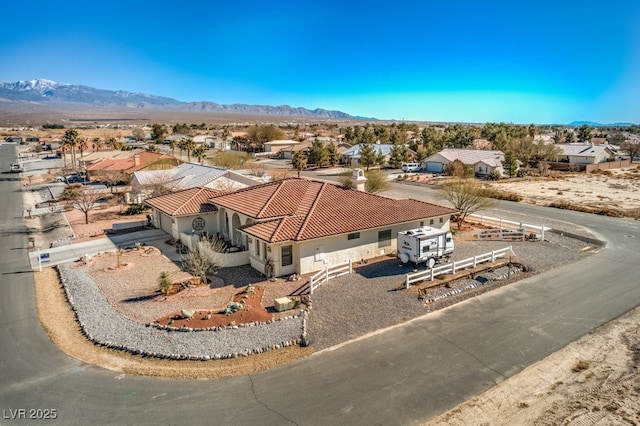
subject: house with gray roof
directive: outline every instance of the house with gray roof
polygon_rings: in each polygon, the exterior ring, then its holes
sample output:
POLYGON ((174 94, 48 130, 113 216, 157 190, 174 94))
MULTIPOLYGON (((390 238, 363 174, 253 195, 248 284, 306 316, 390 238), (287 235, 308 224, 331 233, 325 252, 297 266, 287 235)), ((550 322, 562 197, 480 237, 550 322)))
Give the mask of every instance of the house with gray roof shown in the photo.
POLYGON ((504 152, 497 150, 485 150, 457 149, 447 148, 427 158, 424 162, 424 168, 427 172, 434 173, 443 173, 447 165, 457 159, 467 166, 473 167, 476 175, 485 176, 491 174, 494 170, 503 175, 503 170, 504 152))
POLYGON ((615 160, 616 154, 610 146, 606 144, 597 145, 590 143, 575 143, 573 144, 556 144, 556 147, 560 148, 561 154, 557 159, 557 161, 578 164, 595 164, 615 160))
POLYGON ((145 171, 135 172, 131 182, 132 191, 131 196, 134 201, 138 203, 149 197, 197 187, 213 189, 220 191, 227 191, 236 190, 258 184, 262 182, 236 172, 221 168, 191 163, 183 163, 173 168, 166 170, 145 171))

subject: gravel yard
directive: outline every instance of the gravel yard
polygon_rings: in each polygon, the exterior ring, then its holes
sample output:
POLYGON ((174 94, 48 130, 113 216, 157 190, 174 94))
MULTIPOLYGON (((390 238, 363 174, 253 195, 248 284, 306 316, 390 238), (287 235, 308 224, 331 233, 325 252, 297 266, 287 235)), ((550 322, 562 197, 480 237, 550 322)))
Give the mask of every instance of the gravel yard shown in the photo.
MULTIPOLYGON (((529 272, 512 275, 508 280, 489 281, 477 287, 440 300, 436 303, 425 304, 417 298, 417 294, 397 289, 404 281, 405 274, 412 272, 410 267, 400 265, 399 261, 393 258, 372 264, 358 267, 354 274, 340 277, 322 285, 313 295, 313 307, 309 322, 309 333, 311 345, 318 350, 327 348, 380 329, 404 322, 434 310, 442 308, 464 299, 519 280, 531 274, 536 274, 577 260, 587 255, 588 244, 577 240, 548 233, 544 242, 523 242, 509 243, 497 241, 469 241, 457 245, 451 260, 456 261, 511 245, 520 262, 529 267, 529 272)), ((470 283, 461 280, 453 286, 463 287, 470 283)))

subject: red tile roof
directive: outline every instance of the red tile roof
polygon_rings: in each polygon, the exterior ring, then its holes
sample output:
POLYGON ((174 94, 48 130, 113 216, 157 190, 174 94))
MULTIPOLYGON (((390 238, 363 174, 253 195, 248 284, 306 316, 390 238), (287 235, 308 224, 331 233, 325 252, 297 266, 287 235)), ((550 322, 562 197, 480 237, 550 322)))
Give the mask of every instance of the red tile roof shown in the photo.
POLYGON ((138 154, 139 158, 139 164, 136 166, 134 157, 115 159, 104 159, 85 166, 85 170, 90 171, 123 171, 127 173, 131 173, 145 168, 159 159, 170 158, 174 158, 167 154, 157 153, 149 151, 143 151, 138 154))
POLYGON ((456 213, 454 209, 412 199, 394 199, 351 189, 346 189, 332 184, 302 179, 293 178, 251 187, 213 197, 210 202, 218 206, 230 209, 254 218, 257 222, 240 227, 244 232, 269 242, 292 241, 301 241, 386 226, 456 213))
POLYGON ((171 216, 182 216, 208 212, 216 211, 216 207, 206 201, 222 193, 222 192, 207 188, 196 188, 189 189, 151 198, 145 200, 146 204, 163 212, 171 216))

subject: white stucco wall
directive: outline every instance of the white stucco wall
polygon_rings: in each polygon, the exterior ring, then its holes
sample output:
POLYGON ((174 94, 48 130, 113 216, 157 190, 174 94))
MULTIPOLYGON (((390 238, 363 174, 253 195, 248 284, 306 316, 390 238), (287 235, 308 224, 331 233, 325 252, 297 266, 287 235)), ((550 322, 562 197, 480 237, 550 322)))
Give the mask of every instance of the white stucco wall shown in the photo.
MULTIPOLYGON (((420 221, 379 228, 360 232, 360 239, 348 240, 348 233, 336 236, 299 243, 299 268, 297 272, 303 274, 318 271, 324 268, 325 264, 330 266, 350 260, 358 261, 396 253, 396 245, 398 232, 419 227, 420 221), (383 247, 379 247, 378 237, 379 231, 391 229, 391 238, 390 245, 383 247)), ((441 224, 439 218, 435 218, 434 223, 430 225, 430 220, 426 219, 423 225, 449 230, 449 216, 442 218, 441 224)))

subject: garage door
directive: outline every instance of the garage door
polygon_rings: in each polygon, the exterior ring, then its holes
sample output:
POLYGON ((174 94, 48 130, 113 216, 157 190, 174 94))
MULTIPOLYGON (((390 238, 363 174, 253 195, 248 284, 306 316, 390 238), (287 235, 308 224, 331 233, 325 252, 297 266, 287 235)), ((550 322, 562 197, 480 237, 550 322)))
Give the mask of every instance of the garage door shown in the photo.
POLYGON ((434 173, 442 173, 444 169, 444 165, 443 163, 435 162, 426 162, 425 165, 425 169, 427 172, 434 173))

